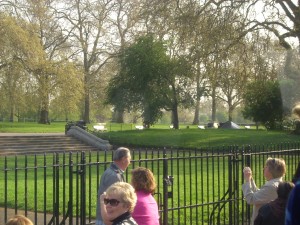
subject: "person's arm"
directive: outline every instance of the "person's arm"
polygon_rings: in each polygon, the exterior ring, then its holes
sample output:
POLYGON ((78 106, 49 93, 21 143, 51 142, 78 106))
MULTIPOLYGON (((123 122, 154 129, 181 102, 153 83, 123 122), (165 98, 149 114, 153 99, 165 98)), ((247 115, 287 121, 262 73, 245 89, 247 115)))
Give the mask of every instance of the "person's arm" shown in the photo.
POLYGON ((254 192, 245 185, 245 187, 243 184, 243 190, 244 196, 248 204, 265 204, 275 199, 276 199, 277 195, 276 188, 271 185, 263 185, 260 189, 255 192, 254 192))
POLYGON ((100 207, 102 219, 105 225, 111 225, 112 223, 107 217, 107 213, 106 208, 104 204, 104 199, 106 195, 105 191, 100 197, 100 207))
POLYGON ((244 179, 245 183, 242 185, 242 189, 244 197, 248 204, 254 204, 253 202, 253 198, 252 198, 255 192, 259 191, 259 190, 256 185, 253 179, 252 175, 252 171, 250 167, 245 167, 243 170, 244 175, 244 179))
POLYGON ((109 167, 106 172, 101 179, 101 184, 99 188, 99 191, 100 195, 104 192, 105 192, 107 188, 111 186, 113 184, 117 182, 123 181, 121 180, 121 176, 111 169, 109 167))

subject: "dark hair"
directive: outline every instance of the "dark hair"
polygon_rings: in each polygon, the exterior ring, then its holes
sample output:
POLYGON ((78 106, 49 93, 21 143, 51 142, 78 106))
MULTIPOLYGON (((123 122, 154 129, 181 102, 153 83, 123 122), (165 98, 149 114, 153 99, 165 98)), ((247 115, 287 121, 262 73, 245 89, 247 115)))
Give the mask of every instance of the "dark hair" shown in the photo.
POLYGON ((292 182, 295 184, 296 183, 299 178, 300 180, 300 160, 297 167, 297 168, 294 175, 292 179, 292 182))
POLYGON ((116 161, 118 161, 122 159, 124 157, 128 157, 130 154, 130 150, 128 148, 122 147, 120 147, 116 150, 115 151, 113 156, 113 160, 116 161))
POLYGON ((278 196, 278 198, 283 199, 288 199, 289 194, 291 191, 295 186, 292 182, 280 182, 278 186, 277 192, 278 196))

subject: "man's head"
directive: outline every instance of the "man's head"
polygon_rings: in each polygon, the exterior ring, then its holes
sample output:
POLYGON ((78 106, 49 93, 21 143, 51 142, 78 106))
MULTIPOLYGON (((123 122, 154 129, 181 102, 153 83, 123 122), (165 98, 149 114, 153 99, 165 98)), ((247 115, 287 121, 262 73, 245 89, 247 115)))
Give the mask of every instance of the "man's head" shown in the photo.
POLYGON ((130 151, 128 148, 123 147, 119 147, 114 153, 113 158, 114 163, 121 169, 124 170, 126 170, 130 163, 131 158, 130 151))

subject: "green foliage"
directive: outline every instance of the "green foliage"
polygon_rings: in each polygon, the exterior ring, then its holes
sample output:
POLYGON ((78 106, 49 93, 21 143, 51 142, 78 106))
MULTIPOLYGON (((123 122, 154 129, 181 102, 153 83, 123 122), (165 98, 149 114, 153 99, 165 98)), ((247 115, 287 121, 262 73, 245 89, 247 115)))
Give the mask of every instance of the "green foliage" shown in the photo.
POLYGON ((278 123, 280 127, 283 119, 283 109, 280 88, 278 82, 268 81, 263 82, 261 81, 256 81, 249 84, 246 91, 244 95, 244 102, 245 106, 243 112, 244 117, 252 120, 256 122, 261 122, 268 129, 274 129, 278 127, 278 123))
POLYGON ((137 42, 125 49, 121 54, 119 60, 121 71, 110 81, 107 93, 108 95, 107 102, 115 106, 119 110, 127 109, 128 111, 141 109, 144 122, 148 126, 154 123, 162 116, 161 109, 163 105, 162 98, 160 91, 166 87, 166 81, 162 80, 163 75, 166 71, 166 68, 169 62, 169 59, 165 53, 166 51, 162 42, 155 42, 152 36, 146 36, 137 40, 137 42))
POLYGON ((110 81, 107 91, 107 103, 114 105, 120 111, 142 110, 143 122, 147 127, 155 123, 162 115, 162 109, 172 111, 178 121, 177 108, 179 104, 186 105, 191 105, 192 100, 185 88, 189 81, 187 78, 181 79, 178 77, 188 77, 190 69, 189 64, 183 58, 171 59, 166 53, 166 49, 163 42, 157 41, 151 36, 146 36, 140 38, 133 44, 122 51, 119 59, 119 63, 121 68, 120 72, 110 81))

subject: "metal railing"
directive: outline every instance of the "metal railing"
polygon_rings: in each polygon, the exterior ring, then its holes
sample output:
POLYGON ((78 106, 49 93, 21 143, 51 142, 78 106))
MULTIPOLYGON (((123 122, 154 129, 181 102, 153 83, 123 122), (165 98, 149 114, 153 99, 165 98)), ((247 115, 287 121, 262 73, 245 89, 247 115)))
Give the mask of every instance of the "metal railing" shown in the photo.
MULTIPOLYGON (((243 199, 241 187, 243 180, 242 168, 251 165, 256 183, 259 187, 265 182, 263 177, 262 168, 267 157, 280 157, 286 160, 287 168, 285 180, 291 180, 297 165, 300 160, 300 143, 271 146, 236 146, 208 149, 132 149, 132 161, 126 172, 126 180, 130 182, 130 171, 134 168, 140 166, 147 167, 153 171, 158 185, 155 196, 159 205, 161 218, 160 224, 229 224, 233 225, 250 224, 250 208, 243 199)), ((82 152, 5 156, 0 159, 0 216, 0 224, 4 224, 13 214, 24 214, 33 220, 34 224, 82 224, 94 224, 96 211, 97 192, 101 176, 112 160, 112 151, 91 151, 89 152, 82 152)))

